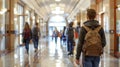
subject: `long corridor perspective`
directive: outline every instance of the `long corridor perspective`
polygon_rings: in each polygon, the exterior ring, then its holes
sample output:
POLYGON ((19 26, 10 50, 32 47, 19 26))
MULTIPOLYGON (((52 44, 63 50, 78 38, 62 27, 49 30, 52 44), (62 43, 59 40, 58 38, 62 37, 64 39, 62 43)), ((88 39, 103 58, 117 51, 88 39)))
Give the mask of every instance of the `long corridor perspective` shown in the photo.
MULTIPOLYGON (((87 59, 92 59, 88 57, 90 57, 96 58, 96 56, 97 56, 97 60, 98 62, 100 56, 100 62, 99 67, 120 67, 120 0, 0 0, 0 67, 83 67, 84 65, 88 66, 87 65, 91 67, 90 65, 86 64, 86 62, 82 63, 83 58, 87 56, 87 59), (92 48, 88 51, 93 51, 91 54, 95 52, 98 54, 96 55, 92 56, 94 55, 85 55, 83 57, 83 54, 87 53, 84 48, 86 40, 86 35, 88 31, 84 29, 84 26, 87 26, 94 30, 97 26, 101 26, 98 28, 101 28, 99 32, 101 36, 98 40, 90 38, 92 41, 98 41, 102 43, 102 47, 100 44, 100 50, 97 52, 98 49, 94 46, 96 50, 92 48), (72 29, 71 34, 67 31, 71 29, 72 29), (81 53, 80 59, 79 57, 80 53, 81 53), (61 40, 66 42, 61 42, 61 40), (103 53, 102 55, 98 55, 99 54, 100 54, 103 53), (38 43, 39 41, 39 45, 37 45, 38 43), (101 48, 104 47, 104 49, 101 48), (33 45, 36 44, 35 46, 33 45)), ((98 63, 96 62, 95 64, 92 60, 93 65, 98 65, 98 63)), ((98 42, 96 42, 97 44, 98 46, 98 42)))
MULTIPOLYGON (((4 53, 0 58, 0 67, 75 67, 79 66, 75 64, 74 57, 76 56, 72 55, 74 56, 68 56, 66 50, 66 45, 61 45, 60 42, 59 38, 57 44, 53 41, 55 40, 51 40, 51 38, 47 39, 49 38, 41 38, 41 40, 39 42, 39 48, 38 52, 34 52, 34 48, 32 43, 28 46, 30 47, 29 54, 27 54, 24 46, 21 46, 16 49, 14 49, 16 50, 12 52, 5 55, 4 53)), ((101 56, 101 61, 99 67, 120 67, 120 59, 118 59, 105 53, 103 53, 105 54, 101 56)))

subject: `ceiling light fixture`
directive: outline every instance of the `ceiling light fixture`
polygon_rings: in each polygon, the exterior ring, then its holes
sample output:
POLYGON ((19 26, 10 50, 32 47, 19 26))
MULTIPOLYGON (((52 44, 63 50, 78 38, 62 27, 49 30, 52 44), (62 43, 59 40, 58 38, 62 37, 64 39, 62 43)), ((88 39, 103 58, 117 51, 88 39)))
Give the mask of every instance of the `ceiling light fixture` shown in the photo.
POLYGON ((54 0, 58 2, 62 0, 54 0))
POLYGON ((3 14, 8 11, 7 10, 6 8, 2 8, 0 11, 0 14, 3 14))
POLYGON ((54 14, 63 14, 65 12, 63 11, 55 11, 57 10, 51 12, 54 14))
POLYGON ((52 11, 53 14, 63 14, 65 12, 63 11, 62 11, 60 7, 56 7, 55 10, 52 11))

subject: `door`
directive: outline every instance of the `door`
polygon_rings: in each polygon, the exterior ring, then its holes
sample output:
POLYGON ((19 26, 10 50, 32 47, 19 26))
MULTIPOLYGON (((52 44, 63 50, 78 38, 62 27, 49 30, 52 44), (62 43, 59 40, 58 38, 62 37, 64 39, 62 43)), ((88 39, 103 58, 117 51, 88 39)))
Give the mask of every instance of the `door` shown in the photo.
POLYGON ((117 49, 120 53, 120 10, 117 9, 116 12, 117 13, 116 16, 117 16, 116 19, 117 19, 116 21, 116 25, 117 29, 116 27, 117 37, 117 46, 118 48, 117 49))
POLYGON ((0 0, 0 10, 1 8, 0 13, 0 51, 2 51, 8 48, 7 45, 8 45, 7 41, 8 43, 7 39, 8 40, 7 36, 8 30, 9 16, 9 10, 8 12, 9 6, 9 2, 10 4, 9 0, 0 0), (6 11, 1 11, 4 10, 6 11))

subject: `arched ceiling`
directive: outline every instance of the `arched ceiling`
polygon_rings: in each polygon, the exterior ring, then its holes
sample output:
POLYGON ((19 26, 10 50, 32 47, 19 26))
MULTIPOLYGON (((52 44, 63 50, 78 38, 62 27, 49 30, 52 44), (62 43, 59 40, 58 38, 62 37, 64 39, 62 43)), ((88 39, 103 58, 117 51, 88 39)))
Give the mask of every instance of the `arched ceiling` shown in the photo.
POLYGON ((39 14, 40 17, 44 18, 48 18, 56 14, 63 15, 61 16, 67 17, 71 15, 71 13, 74 14, 72 13, 76 13, 74 12, 80 10, 78 9, 80 5, 78 7, 78 4, 82 3, 81 4, 84 2, 83 1, 86 2, 84 0, 21 0, 28 5, 30 7, 35 10, 36 13, 39 14), (82 1, 82 2, 79 2, 81 1, 82 1))

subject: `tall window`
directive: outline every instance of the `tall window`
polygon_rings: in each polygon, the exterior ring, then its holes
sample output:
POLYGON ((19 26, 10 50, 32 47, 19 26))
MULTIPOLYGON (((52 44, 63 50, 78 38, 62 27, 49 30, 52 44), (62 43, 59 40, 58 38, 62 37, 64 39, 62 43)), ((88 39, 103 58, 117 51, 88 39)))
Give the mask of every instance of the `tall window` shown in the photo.
MULTIPOLYGON (((5 34, 8 29, 9 28, 5 26, 8 25, 9 19, 9 12, 7 11, 9 8, 9 0, 0 0, 0 35, 5 34)), ((4 44, 6 44, 5 40, 6 42, 5 37, 1 37, 3 38, 0 38, 1 42, 0 43, 0 50, 4 50, 6 45, 4 44)), ((7 39, 7 38, 6 37, 6 39, 7 39)))
MULTIPOLYGON (((16 12, 17 16, 16 18, 17 22, 16 22, 18 26, 16 28, 18 27, 18 29, 17 29, 19 34, 21 34, 23 32, 24 24, 24 20, 23 11, 24 9, 22 5, 18 4, 17 3, 15 10, 16 8, 16 12)), ((23 43, 22 42, 22 35, 20 35, 19 38, 19 44, 23 43)))
POLYGON ((118 8, 116 10, 117 15, 116 13, 117 16, 116 19, 116 28, 117 26, 116 30, 118 35, 118 50, 120 53, 120 0, 117 0, 117 4, 118 8))

